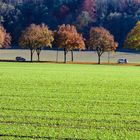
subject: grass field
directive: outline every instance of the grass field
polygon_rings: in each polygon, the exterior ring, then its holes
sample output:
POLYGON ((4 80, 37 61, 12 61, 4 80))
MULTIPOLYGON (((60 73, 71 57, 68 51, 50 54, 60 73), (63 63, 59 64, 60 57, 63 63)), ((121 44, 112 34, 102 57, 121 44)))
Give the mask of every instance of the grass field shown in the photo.
POLYGON ((136 66, 109 66, 101 65, 102 66, 95 65, 61 64, 17 63, 0 63, 0 139, 6 139, 10 140, 21 139, 41 139, 76 139, 115 140, 140 140, 140 67, 136 66))

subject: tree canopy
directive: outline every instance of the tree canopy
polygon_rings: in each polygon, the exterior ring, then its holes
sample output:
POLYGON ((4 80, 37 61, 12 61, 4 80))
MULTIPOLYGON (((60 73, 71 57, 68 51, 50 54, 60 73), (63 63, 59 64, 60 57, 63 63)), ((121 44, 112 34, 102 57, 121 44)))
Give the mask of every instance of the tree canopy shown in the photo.
POLYGON ((129 32, 125 41, 125 45, 124 43, 125 46, 124 47, 137 50, 140 50, 140 21, 138 22, 137 22, 136 26, 129 32))

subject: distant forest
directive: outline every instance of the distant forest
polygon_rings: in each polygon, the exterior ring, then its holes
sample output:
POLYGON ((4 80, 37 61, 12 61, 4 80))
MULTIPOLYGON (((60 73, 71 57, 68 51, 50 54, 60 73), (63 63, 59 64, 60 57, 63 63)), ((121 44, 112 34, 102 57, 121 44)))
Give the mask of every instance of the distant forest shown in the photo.
POLYGON ((72 24, 76 26, 79 32, 83 34, 84 38, 88 38, 90 28, 93 26, 102 26, 106 28, 114 35, 117 42, 119 42, 119 46, 121 49, 125 38, 127 34, 132 28, 139 19, 140 21, 140 0, 1 0, 0 5, 0 22, 7 30, 7 31, 11 33, 13 40, 13 46, 18 44, 18 39, 22 31, 23 30, 32 23, 39 24, 43 23, 47 24, 50 29, 53 30, 57 29, 57 26, 63 24, 72 24))

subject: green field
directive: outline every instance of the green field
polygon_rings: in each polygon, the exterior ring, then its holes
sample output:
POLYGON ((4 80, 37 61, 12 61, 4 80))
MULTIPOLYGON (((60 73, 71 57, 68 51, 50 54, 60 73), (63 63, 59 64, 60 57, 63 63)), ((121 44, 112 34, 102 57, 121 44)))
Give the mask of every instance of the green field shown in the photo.
POLYGON ((140 67, 136 66, 110 66, 100 65, 102 66, 94 65, 62 64, 16 63, 0 63, 0 139, 7 139, 11 140, 20 139, 28 139, 26 140, 35 139, 75 139, 116 140, 139 140, 140 138, 140 67))

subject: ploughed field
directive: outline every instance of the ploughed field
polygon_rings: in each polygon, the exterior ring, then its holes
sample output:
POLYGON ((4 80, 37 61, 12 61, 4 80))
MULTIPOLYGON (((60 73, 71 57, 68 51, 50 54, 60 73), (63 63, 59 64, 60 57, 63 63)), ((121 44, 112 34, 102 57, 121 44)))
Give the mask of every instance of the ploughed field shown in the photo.
POLYGON ((0 65, 0 139, 7 139, 11 140, 20 139, 73 139, 100 139, 104 140, 113 139, 123 140, 125 139, 136 140, 140 138, 140 67, 136 66, 110 66, 100 65, 102 66, 94 65, 63 64, 27 63, 2 63, 0 65))

